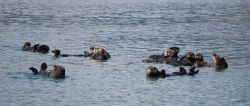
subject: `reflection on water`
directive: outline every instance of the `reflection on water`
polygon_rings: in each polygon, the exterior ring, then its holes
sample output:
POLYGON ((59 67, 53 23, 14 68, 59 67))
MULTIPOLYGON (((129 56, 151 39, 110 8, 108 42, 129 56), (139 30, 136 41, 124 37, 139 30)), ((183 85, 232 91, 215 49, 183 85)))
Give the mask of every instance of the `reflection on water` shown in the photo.
MULTIPOLYGON (((0 68, 0 95, 5 98, 0 98, 1 105, 84 105, 188 105, 250 105, 249 100, 249 93, 250 89, 249 84, 249 64, 250 18, 249 12, 250 8, 250 2, 246 0, 235 1, 231 0, 156 0, 152 1, 138 0, 83 0, 85 1, 72 0, 68 1, 64 0, 45 0, 41 1, 37 0, 28 1, 24 0, 0 0, 0 61, 2 61, 0 68), (142 63, 142 60, 153 54, 160 53, 170 46, 176 46, 181 48, 180 55, 184 55, 185 52, 192 51, 203 53, 205 60, 212 62, 211 57, 212 53, 220 53, 224 55, 229 65, 228 69, 221 71, 217 71, 213 68, 199 68, 200 72, 195 76, 181 76, 153 79, 145 78, 145 73, 146 67, 151 64, 142 63), (51 49, 59 49, 66 54, 82 54, 82 52, 91 46, 98 46, 104 48, 110 53, 112 58, 106 62, 100 62, 85 58, 68 57, 54 59, 52 53, 45 54, 26 52, 21 51, 21 47, 25 41, 29 41, 33 44, 37 43, 49 45, 51 49), (33 76, 31 72, 28 68, 32 66, 38 66, 43 62, 47 62, 49 67, 55 64, 63 65, 66 69, 66 79, 54 79, 43 77, 33 76)), ((153 64, 169 73, 177 71, 178 67, 162 64, 153 64)))

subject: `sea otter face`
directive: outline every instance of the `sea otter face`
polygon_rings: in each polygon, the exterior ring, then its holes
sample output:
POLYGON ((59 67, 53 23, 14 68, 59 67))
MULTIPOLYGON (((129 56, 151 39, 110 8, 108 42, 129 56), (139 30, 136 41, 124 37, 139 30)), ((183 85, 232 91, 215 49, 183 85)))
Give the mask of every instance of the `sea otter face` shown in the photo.
POLYGON ((54 51, 50 51, 56 55, 54 56, 59 56, 60 54, 60 50, 56 49, 52 50, 54 51))
POLYGON ((192 52, 188 52, 185 54, 185 58, 186 57, 189 59, 195 59, 195 54, 192 52))
POLYGON ((217 69, 218 68, 228 68, 228 65, 225 59, 222 55, 218 53, 214 53, 212 56, 213 59, 215 63, 217 69))
POLYGON ((99 60, 106 60, 110 58, 110 55, 105 49, 96 47, 91 47, 89 50, 84 52, 86 56, 90 56, 94 59, 99 60))
POLYGON ((100 49, 101 48, 94 47, 90 47, 89 50, 88 50, 83 53, 87 56, 90 56, 97 53, 100 49))
POLYGON ((52 69, 49 75, 49 77, 54 78, 64 78, 65 76, 65 68, 62 66, 58 65, 54 65, 53 70, 52 69))
POLYGON ((178 57, 178 54, 180 50, 180 48, 176 47, 171 47, 167 49, 163 54, 164 56, 169 57, 178 57))
POLYGON ((167 49, 164 53, 163 55, 166 57, 173 57, 175 55, 175 51, 170 49, 167 49))
POLYGON ((89 53, 92 54, 97 54, 100 50, 101 52, 101 48, 96 47, 92 47, 89 49, 89 53))
POLYGON ((159 73, 158 69, 154 66, 149 66, 146 70, 147 77, 148 76, 153 77, 159 74, 159 73))

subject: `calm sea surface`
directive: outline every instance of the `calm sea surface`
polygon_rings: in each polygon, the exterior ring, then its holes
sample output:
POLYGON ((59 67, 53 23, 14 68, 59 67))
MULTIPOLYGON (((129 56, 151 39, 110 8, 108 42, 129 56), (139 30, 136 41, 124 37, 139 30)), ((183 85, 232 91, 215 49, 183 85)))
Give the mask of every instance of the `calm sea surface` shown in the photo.
MULTIPOLYGON (((147 105, 182 106, 249 106, 250 104, 250 31, 250 0, 0 0, 0 101, 0 106, 18 106, 75 105, 80 105, 84 106, 88 105, 105 106, 116 105, 135 106, 139 105, 143 106, 147 105), (222 72, 215 71, 215 68, 200 68, 200 72, 197 76, 170 77, 163 79, 148 79, 145 75, 145 69, 150 65, 141 61, 152 54, 162 53, 167 47, 176 46, 181 48, 180 55, 182 55, 186 52, 191 51, 203 53, 206 61, 212 62, 211 57, 211 53, 219 53, 223 54, 229 64, 229 68, 222 72), (106 62, 101 62, 85 58, 70 57, 54 59, 52 53, 44 54, 21 51, 21 47, 25 41, 30 41, 32 44, 37 43, 49 45, 51 49, 60 49, 63 53, 76 54, 80 54, 90 46, 96 46, 105 48, 111 55, 111 59, 106 62), (38 68, 42 62, 47 62, 50 70, 54 64, 63 65, 66 69, 66 79, 55 79, 33 76, 31 72, 28 68, 33 66, 38 68)), ((161 69, 166 69, 168 74, 179 69, 177 67, 164 64, 152 64, 161 69)))

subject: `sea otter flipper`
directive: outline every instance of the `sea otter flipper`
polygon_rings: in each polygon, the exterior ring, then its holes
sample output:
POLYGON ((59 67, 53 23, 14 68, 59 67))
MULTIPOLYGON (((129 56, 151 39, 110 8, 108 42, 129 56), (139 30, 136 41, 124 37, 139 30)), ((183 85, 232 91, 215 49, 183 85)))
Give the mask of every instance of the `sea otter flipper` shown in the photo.
POLYGON ((38 70, 36 68, 32 67, 28 68, 33 72, 33 75, 37 75, 38 74, 38 70))
POLYGON ((200 73, 199 72, 199 70, 197 70, 193 73, 196 74, 200 73))

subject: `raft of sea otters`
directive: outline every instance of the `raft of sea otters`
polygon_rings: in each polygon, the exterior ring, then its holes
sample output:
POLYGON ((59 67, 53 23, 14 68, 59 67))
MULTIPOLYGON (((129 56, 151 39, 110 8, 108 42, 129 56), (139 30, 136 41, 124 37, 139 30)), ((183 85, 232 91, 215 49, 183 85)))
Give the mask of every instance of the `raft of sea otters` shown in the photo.
MULTIPOLYGON (((203 55, 200 53, 188 52, 183 56, 179 58, 178 54, 181 48, 177 47, 171 47, 159 55, 150 55, 148 59, 142 60, 142 62, 149 63, 161 63, 168 64, 176 66, 179 66, 179 71, 171 73, 172 74, 166 74, 166 72, 163 68, 160 72, 157 67, 151 65, 147 67, 146 71, 146 75, 149 77, 163 78, 165 77, 172 76, 193 75, 198 74, 199 70, 196 70, 196 67, 213 67, 217 69, 224 69, 228 68, 228 65, 225 59, 221 54, 215 53, 212 56, 214 62, 213 63, 209 63, 205 61, 204 62, 203 55), (186 70, 183 66, 190 66, 189 73, 186 70)), ((61 51, 58 49, 54 49, 52 52, 56 58, 63 57, 75 56, 76 57, 90 57, 91 59, 103 61, 107 61, 107 60, 112 57, 110 55, 105 49, 97 47, 91 47, 87 50, 83 52, 85 53, 81 54, 61 54, 61 51)), ((46 76, 52 78, 65 78, 65 69, 63 66, 59 65, 54 65, 52 70, 46 72, 47 66, 45 62, 41 64, 39 72, 36 68, 32 67, 28 68, 33 72, 33 75, 37 75, 46 76)), ((23 51, 39 52, 44 53, 48 53, 50 49, 49 46, 45 45, 36 44, 32 46, 30 42, 25 42, 22 48, 23 51)))

